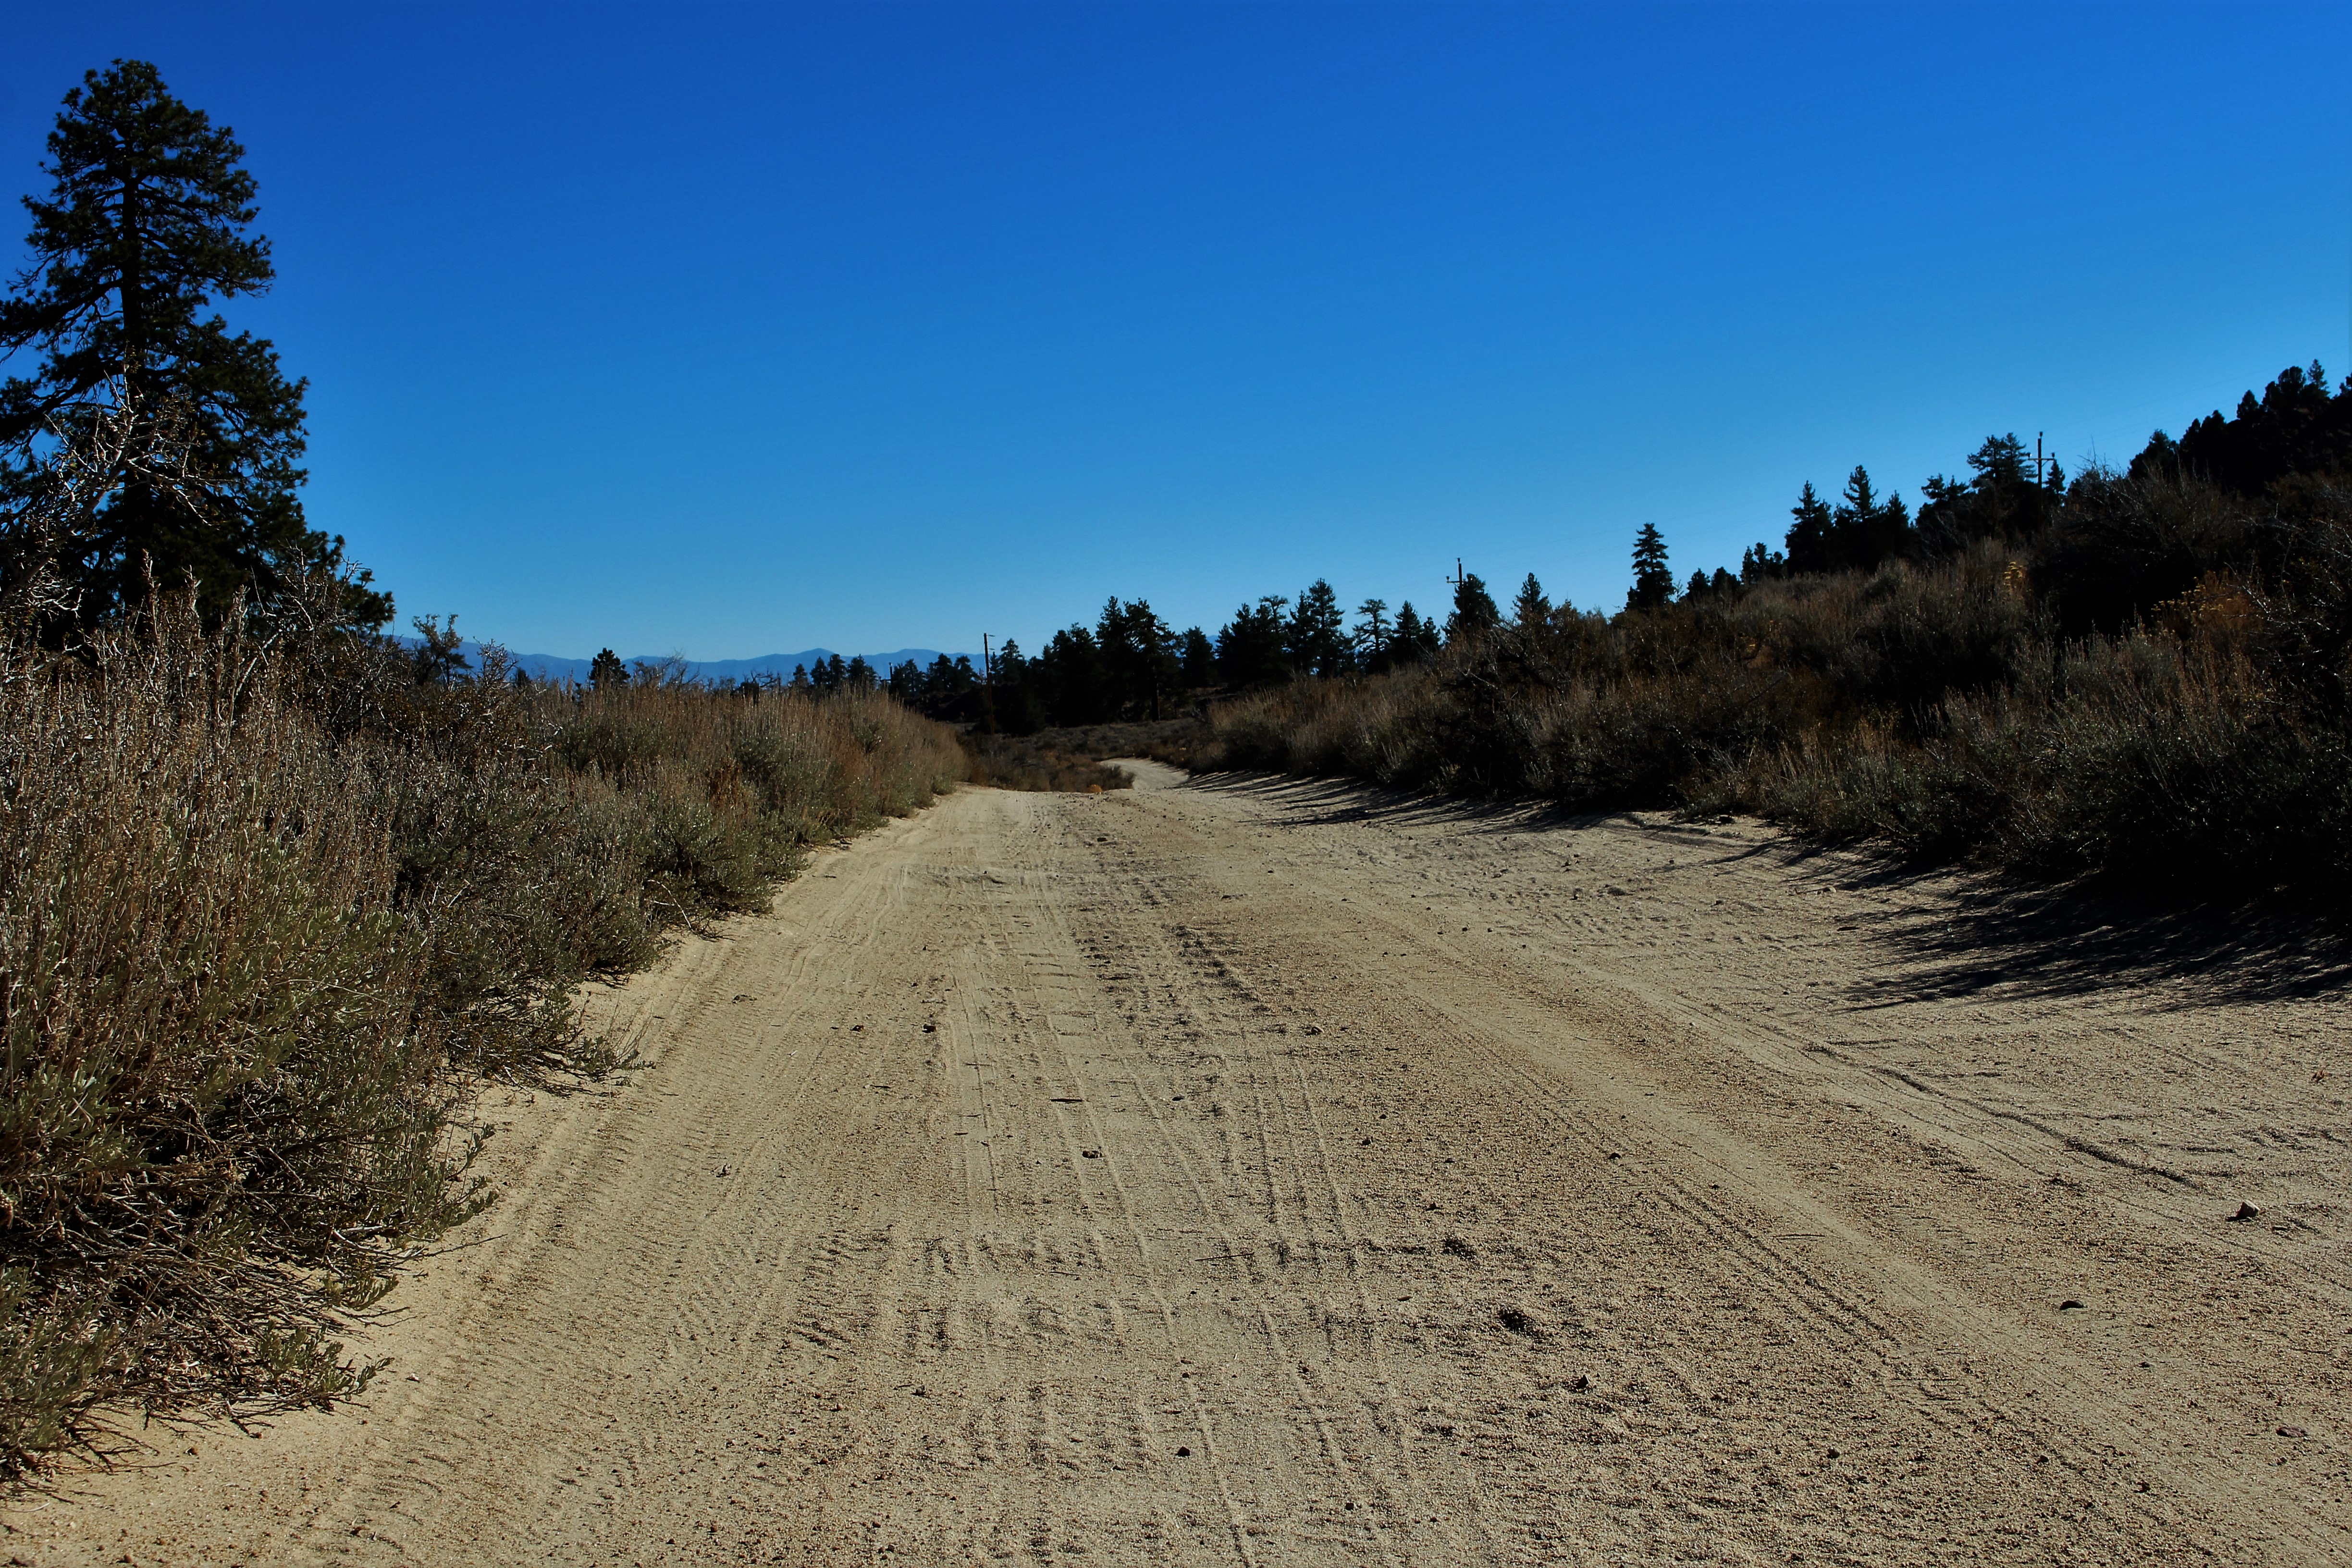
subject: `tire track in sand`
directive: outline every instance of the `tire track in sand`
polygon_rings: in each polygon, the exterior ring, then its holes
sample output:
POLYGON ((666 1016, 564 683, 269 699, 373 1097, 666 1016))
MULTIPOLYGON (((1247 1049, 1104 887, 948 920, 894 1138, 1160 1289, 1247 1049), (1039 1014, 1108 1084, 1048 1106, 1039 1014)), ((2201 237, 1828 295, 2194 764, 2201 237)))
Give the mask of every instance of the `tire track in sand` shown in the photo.
MULTIPOLYGON (((2186 1275, 2072 1187, 1965 1173, 1934 1150, 1884 1075, 1807 1055, 1790 1022, 1803 964, 1841 963, 1838 935, 1777 957, 1742 945, 1735 979, 1792 999, 1753 1029, 1716 1024, 1715 979, 1643 946, 1670 889, 1614 905, 1576 900, 1559 868, 1643 853, 1638 832, 1609 825, 1502 838, 1424 816, 1384 826, 1274 794, 1189 789, 1087 799, 969 792, 823 862, 776 904, 613 997, 614 1025, 652 1063, 625 1089, 515 1111, 505 1210, 410 1288, 396 1375, 360 1421, 304 1416, 10 1523, 33 1562, 1403 1563, 2344 1560, 2343 1457, 2322 1415, 2352 1393, 2299 1274, 2242 1247, 2225 1285, 2300 1355, 2181 1367, 2126 1311, 2091 1323, 2024 1313, 2004 1268, 1948 1266, 1916 1237, 1950 1237, 1951 1258, 2040 1258, 2034 1225, 2139 1270, 2149 1323, 2180 1322, 2186 1275)), ((1751 867, 1738 896, 1753 930, 1809 889, 1751 867)), ((1975 1002, 1969 1017, 2006 1039, 2060 1027, 1975 1002)), ((1873 1015, 1889 1038, 1946 1024, 1904 1004, 1873 1015)), ((2131 1226, 2177 1223, 2117 1200, 2131 1226)), ((2324 1108, 2263 1124, 2328 1126, 2324 1108)), ((2152 1052, 2189 1048, 2138 1023, 2152 1052)))

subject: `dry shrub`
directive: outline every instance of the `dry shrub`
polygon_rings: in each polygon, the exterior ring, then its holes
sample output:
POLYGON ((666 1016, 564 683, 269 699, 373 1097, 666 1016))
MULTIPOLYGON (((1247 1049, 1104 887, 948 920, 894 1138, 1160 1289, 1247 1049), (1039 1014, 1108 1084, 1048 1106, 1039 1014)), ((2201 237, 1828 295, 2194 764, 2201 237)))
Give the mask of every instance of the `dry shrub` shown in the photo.
POLYGON ((1083 793, 1090 789, 1110 790, 1132 787, 1132 776, 1086 753, 1066 748, 1041 734, 1033 736, 969 735, 964 739, 971 756, 971 778, 977 784, 1016 791, 1083 793))
POLYGON ((366 1319, 406 1258, 485 1200, 465 1170, 478 1144, 466 1119, 471 1092, 487 1077, 562 1085, 611 1065, 602 1042, 581 1037, 571 1000, 581 977, 646 963, 667 928, 761 907, 805 847, 916 809, 967 774, 951 732, 879 697, 738 696, 662 681, 613 692, 516 689, 497 654, 478 679, 419 683, 408 655, 389 644, 323 632, 301 595, 208 632, 191 596, 150 594, 147 610, 58 656, 16 627, 0 634, 0 1013, 9 1052, 0 1114, 0 1480, 21 1482, 69 1459, 105 1461, 135 1446, 135 1423, 328 1405, 362 1388, 371 1373, 338 1339, 366 1319))
POLYGON ((493 647, 475 679, 418 685, 394 651, 334 642, 321 647, 341 747, 392 827, 401 910, 429 941, 436 1011, 445 1021, 453 1051, 471 1070, 498 1078, 601 1070, 601 1047, 574 1029, 570 998, 583 975, 625 973, 651 960, 667 928, 762 909, 774 881, 794 870, 807 844, 836 840, 923 805, 966 776, 966 763, 950 731, 875 694, 814 698, 787 691, 748 696, 658 679, 612 690, 514 687, 504 654, 493 647))
POLYGON ((436 1020, 420 1005, 430 952, 395 907, 394 851, 365 781, 333 759, 311 719, 290 701, 283 665, 234 630, 206 636, 189 599, 163 597, 135 622, 90 639, 87 663, 52 660, 19 641, 0 641, 0 1017, 5 1024, 7 1092, 0 1110, 0 1474, 13 1480, 61 1456, 105 1458, 126 1446, 121 1419, 320 1405, 357 1390, 369 1375, 334 1339, 377 1300, 407 1248, 470 1212, 458 1090, 436 1020))
POLYGON ((1947 701, 1915 740, 1867 723, 1752 761, 1743 775, 1727 781, 1723 798, 1834 840, 1874 839, 1921 858, 1976 858, 2042 876, 2097 874, 2196 895, 2284 891, 2340 907, 2346 872, 2352 871, 2352 773, 2342 731, 2298 711, 2244 655, 2158 631, 2054 647, 2033 677, 2000 691, 1947 701))
MULTIPOLYGON (((2311 482, 2266 521, 2235 520, 2241 556, 2219 569, 2210 493, 2120 485, 2099 496, 2098 535, 2156 540, 2126 560, 2133 581, 2162 588, 2148 621, 2066 637, 2057 605, 2034 593, 2035 567, 1993 542, 1937 565, 1767 583, 1743 594, 1611 618, 1572 614, 1447 649, 1433 666, 1365 679, 1300 683, 1219 704, 1210 717, 1224 765, 1364 777, 1391 786, 1542 798, 1578 811, 1637 807, 1757 812, 1822 838, 1877 842, 1920 859, 1969 858, 2041 877, 2107 876, 2198 898, 2281 894, 2345 912, 2352 847, 2352 500, 2341 487, 2311 482)), ((2100 604, 2078 539, 2037 557, 2074 602, 2100 604)))

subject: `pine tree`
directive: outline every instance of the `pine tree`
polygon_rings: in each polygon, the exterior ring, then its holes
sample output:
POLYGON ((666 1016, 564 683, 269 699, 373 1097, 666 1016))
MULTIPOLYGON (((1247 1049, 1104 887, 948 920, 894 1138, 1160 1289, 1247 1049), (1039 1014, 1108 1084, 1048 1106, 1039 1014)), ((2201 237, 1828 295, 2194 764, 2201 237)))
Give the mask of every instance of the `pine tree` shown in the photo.
POLYGON ((1668 563, 1668 552, 1662 534, 1654 523, 1644 523, 1638 532, 1633 554, 1634 582, 1627 598, 1628 610, 1655 609, 1670 603, 1675 595, 1675 584, 1668 563))
POLYGON ((1183 684, 1188 688, 1196 689, 1214 686, 1217 680, 1216 658, 1213 645, 1202 628, 1196 626, 1183 633, 1181 655, 1183 684))
POLYGON ((1291 667, 1286 650, 1284 610, 1290 601, 1281 595, 1265 595, 1254 606, 1245 604, 1238 608, 1233 620, 1219 631, 1215 647, 1220 677, 1224 684, 1242 689, 1279 684, 1291 678, 1291 667))
POLYGON ((1969 485, 1938 473, 1930 475, 1921 483, 1922 500, 1917 515, 1917 525, 1927 550, 1948 553, 1974 536, 1982 513, 1969 485))
POLYGON ((1535 574, 1529 572, 1515 600, 1513 616, 1514 626, 1522 633, 1533 632, 1546 625, 1551 611, 1551 606, 1535 574))
POLYGON ((1003 732, 1017 735, 1030 734, 1048 724, 1049 716, 1035 677, 1035 666, 1026 658, 1015 640, 1009 637, 994 654, 991 686, 985 699, 992 709, 992 721, 1003 732))
POLYGON ((1769 551, 1762 542, 1759 542, 1743 553, 1738 580, 1742 585, 1750 586, 1766 580, 1785 575, 1788 570, 1787 558, 1780 553, 1769 551))
POLYGON ((1113 699, 1101 652, 1094 635, 1079 624, 1055 633, 1032 664, 1033 679, 1039 696, 1041 711, 1049 724, 1066 725, 1098 722, 1113 716, 1113 699))
POLYGON ((1982 491, 2023 486, 2026 482, 2027 455, 2021 439, 2013 433, 1988 437, 1967 460, 1974 475, 1969 488, 1982 491))
POLYGON ((1903 552, 1911 529, 1907 508, 1897 491, 1883 501, 1877 498, 1865 468, 1858 464, 1850 476, 1840 504, 1833 510, 1830 552, 1832 568, 1868 570, 1903 552))
POLYGON ((871 692, 877 685, 876 674, 871 666, 861 655, 851 658, 843 669, 840 679, 841 685, 850 691, 860 693, 871 692))
POLYGON ((1819 574, 1833 570, 1832 534, 1834 520, 1830 507, 1820 499, 1810 480, 1805 482, 1797 503, 1790 510, 1793 521, 1785 536, 1787 571, 1791 574, 1819 574))
MULTIPOLYGON (((1967 459, 1973 477, 1963 482, 1935 474, 1923 484, 1916 532, 1921 547, 1929 552, 1949 554, 1984 538, 2024 539, 2045 528, 2063 492, 2053 483, 2049 491, 2038 487, 2029 468, 2030 457, 2021 440, 2012 433, 1989 436, 1967 459)), ((2055 482, 2055 465, 2044 465, 2055 482)))
POLYGON ((594 689, 601 691, 617 690, 628 685, 630 677, 627 668, 609 647, 600 650, 591 662, 590 683, 594 689))
POLYGON ((1102 661, 1107 699, 1117 710, 1138 710, 1155 721, 1160 717, 1162 696, 1183 681, 1175 635, 1143 599, 1122 604, 1113 595, 1098 618, 1096 639, 1102 661))
POLYGON ((1328 582, 1319 578, 1298 596, 1287 632, 1287 650, 1293 664, 1301 673, 1329 678, 1346 673, 1351 665, 1349 639, 1344 629, 1344 616, 1335 593, 1328 582))
POLYGON ((1445 624, 1444 637, 1448 644, 1486 636, 1500 625, 1500 614, 1482 580, 1475 574, 1466 574, 1456 585, 1453 612, 1445 624))
POLYGON ((1392 651, 1390 645, 1393 637, 1392 623, 1387 618, 1386 601, 1375 597, 1367 599, 1358 608, 1360 619, 1352 634, 1353 651, 1360 668, 1376 673, 1387 669, 1392 662, 1392 651))
POLYGON ((2286 366, 2257 399, 2250 390, 2242 396, 2232 419, 2225 419, 2219 410, 2189 425, 2177 445, 2158 436, 2131 468, 2139 470, 2147 458, 2170 455, 2186 472, 2249 499, 2262 496, 2276 479, 2294 474, 2352 471, 2352 378, 2347 378, 2331 397, 2324 367, 2315 361, 2307 369, 2286 366))
POLYGON ((1399 665, 1425 661, 1434 658, 1440 648, 1440 630, 1435 621, 1421 616, 1410 601, 1403 601, 1399 608, 1395 631, 1391 644, 1392 660, 1399 665))
POLYGON ((415 617, 411 623, 419 639, 410 654, 413 676, 417 685, 437 684, 463 678, 471 668, 462 652, 457 616, 451 615, 445 629, 437 616, 415 617))
POLYGON ((954 663, 944 653, 937 656, 926 671, 910 659, 899 668, 908 673, 902 688, 897 670, 892 671, 892 694, 933 717, 944 717, 954 699, 961 694, 954 663))
MULTIPOLYGON (((52 429, 76 435, 118 399, 149 432, 177 418, 198 485, 184 492, 127 476, 89 517, 58 565, 82 594, 85 616, 100 616, 142 592, 145 557, 163 584, 194 575, 215 608, 240 587, 271 587, 295 574, 341 570, 342 541, 306 528, 297 489, 304 479, 303 381, 287 382, 272 345, 210 313, 214 302, 264 293, 274 278, 268 240, 252 232, 256 188, 233 134, 170 95, 152 64, 120 59, 68 93, 47 144, 50 195, 24 202, 34 221, 26 244, 33 262, 0 309, 0 361, 37 354, 32 372, 0 382, 0 504, 26 502, 48 482, 39 450, 52 429)), ((365 588, 357 573, 342 608, 352 623, 378 626, 391 617, 391 599, 365 588)))

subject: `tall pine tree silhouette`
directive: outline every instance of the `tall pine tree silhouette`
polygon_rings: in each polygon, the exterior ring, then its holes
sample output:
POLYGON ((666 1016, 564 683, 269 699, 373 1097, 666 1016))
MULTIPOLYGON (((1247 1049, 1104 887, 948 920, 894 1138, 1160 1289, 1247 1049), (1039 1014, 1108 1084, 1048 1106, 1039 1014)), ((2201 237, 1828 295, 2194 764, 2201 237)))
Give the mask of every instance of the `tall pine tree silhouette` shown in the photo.
POLYGON ((1344 626, 1344 615, 1332 587, 1320 578, 1298 595, 1287 631, 1287 650, 1295 667, 1302 673, 1328 678, 1345 673, 1350 664, 1350 644, 1344 626))
POLYGON ((1392 661, 1393 626, 1387 615, 1388 605, 1384 600, 1374 597, 1364 600, 1358 608, 1360 619, 1351 635, 1356 658, 1360 668, 1376 673, 1389 669, 1392 661))
MULTIPOLYGON (((213 304, 266 292, 274 277, 268 240, 253 232, 256 188, 235 137, 171 95, 151 63, 120 59, 68 93, 47 143, 50 194, 25 201, 34 223, 26 242, 32 263, 0 308, 0 361, 37 361, 0 384, 0 502, 24 503, 49 482, 40 449, 51 430, 78 434, 119 397, 140 421, 178 415, 199 485, 176 494, 129 475, 105 497, 57 563, 83 595, 85 615, 100 616, 141 591, 143 555, 165 584, 194 574, 213 606, 242 586, 272 586, 294 572, 340 569, 343 541, 307 528, 296 491, 304 479, 304 382, 288 382, 270 342, 230 329, 213 304)), ((360 624, 381 625, 391 616, 390 598, 355 585, 343 611, 360 624)))
POLYGON ((1536 575, 1529 572, 1514 602, 1513 623, 1517 629, 1523 633, 1538 630, 1546 624, 1550 614, 1551 606, 1536 575))
POLYGON ((1644 523, 1638 532, 1633 554, 1634 581, 1627 600, 1628 610, 1655 609, 1671 602, 1676 590, 1668 563, 1668 552, 1662 534, 1654 523, 1644 523))
POLYGON ((1389 645, 1391 663, 1404 666, 1434 658, 1440 647, 1440 628, 1433 619, 1422 617, 1409 600, 1399 606, 1393 635, 1389 645))
POLYGON ((1898 491, 1880 500, 1864 468, 1859 465, 1853 470, 1833 517, 1832 558, 1834 567, 1868 570, 1902 552, 1912 531, 1908 510, 1898 491))
POLYGON ((1820 498, 1809 479, 1804 484, 1799 500, 1790 510, 1792 522, 1785 536, 1786 567, 1790 574, 1817 574, 1833 569, 1832 534, 1834 520, 1831 509, 1820 498))
POLYGON ((1496 629, 1501 622, 1500 614, 1485 584, 1475 574, 1465 575, 1455 587, 1454 608, 1445 624, 1444 633, 1447 643, 1483 637, 1496 629))

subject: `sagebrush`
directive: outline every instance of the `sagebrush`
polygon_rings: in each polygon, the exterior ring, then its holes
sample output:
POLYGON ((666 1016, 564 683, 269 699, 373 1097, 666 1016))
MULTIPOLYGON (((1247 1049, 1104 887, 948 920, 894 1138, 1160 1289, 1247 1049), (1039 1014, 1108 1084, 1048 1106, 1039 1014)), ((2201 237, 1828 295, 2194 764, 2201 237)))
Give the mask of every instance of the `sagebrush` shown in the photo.
POLYGON ((2063 526, 2031 540, 1984 539, 1939 558, 1890 560, 1873 570, 1781 577, 1612 616, 1570 612, 1455 640, 1431 664, 1381 677, 1296 683, 1218 704, 1211 717, 1223 765, 1360 776, 1396 787, 1545 799, 1579 811, 1643 808, 1754 812, 1827 840, 1873 840, 1913 858, 1972 860, 2043 878, 2093 875, 2200 900, 2276 896, 2347 914, 2352 907, 2352 487, 2308 475, 2257 499, 2232 497, 2189 475, 2091 475, 2077 483, 2063 526))
POLYGON ((485 1079, 572 1081, 609 1066, 601 1044, 580 1034, 572 998, 582 977, 644 964, 671 926, 759 907, 807 846, 917 808, 969 771, 950 732, 877 696, 719 695, 649 673, 623 690, 519 689, 495 652, 474 679, 419 680, 415 662, 388 641, 322 629, 299 598, 215 615, 152 585, 140 608, 58 648, 20 615, 0 631, 0 1012, 8 1051, 0 1115, 0 1479, 21 1482, 71 1458, 104 1461, 135 1444, 136 1423, 326 1405, 362 1388, 372 1372, 341 1338, 374 1310, 404 1261, 486 1201, 466 1170, 479 1141, 467 1107, 485 1079))

